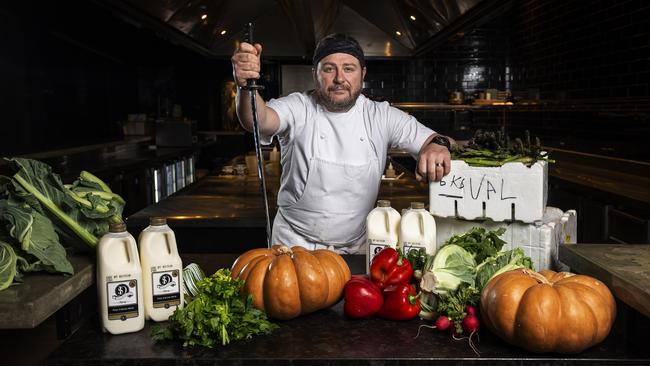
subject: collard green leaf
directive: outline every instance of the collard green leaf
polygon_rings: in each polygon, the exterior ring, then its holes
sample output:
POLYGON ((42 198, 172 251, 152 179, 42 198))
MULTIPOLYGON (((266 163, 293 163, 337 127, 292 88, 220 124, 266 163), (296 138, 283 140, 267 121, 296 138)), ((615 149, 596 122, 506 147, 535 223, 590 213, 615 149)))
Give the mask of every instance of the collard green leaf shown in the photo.
POLYGON ((2 200, 0 203, 0 220, 5 223, 5 226, 10 236, 20 243, 21 249, 37 258, 48 272, 59 272, 73 274, 73 267, 67 259, 65 250, 59 242, 58 236, 55 232, 51 221, 37 211, 26 205, 19 206, 10 204, 9 200, 2 200))
MULTIPOLYGON (((91 233, 99 226, 92 221, 85 218, 80 212, 79 204, 65 193, 66 188, 61 182, 59 176, 53 173, 48 165, 38 161, 27 159, 16 158, 7 160, 14 165, 16 172, 13 177, 13 189, 11 193, 15 199, 25 202, 57 224, 57 227, 67 226, 71 232, 94 249, 98 241, 97 237, 91 233)), ((78 246, 78 240, 67 244, 78 246)))
POLYGON ((8 287, 13 283, 16 272, 16 255, 11 245, 5 242, 0 241, 0 291, 8 287))

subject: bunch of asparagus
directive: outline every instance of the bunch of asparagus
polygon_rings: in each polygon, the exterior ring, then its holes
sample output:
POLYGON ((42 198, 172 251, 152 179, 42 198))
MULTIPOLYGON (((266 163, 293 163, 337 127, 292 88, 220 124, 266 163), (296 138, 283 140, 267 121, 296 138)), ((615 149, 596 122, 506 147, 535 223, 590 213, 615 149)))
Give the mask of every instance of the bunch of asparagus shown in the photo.
POLYGON ((528 129, 525 132, 524 140, 516 137, 513 142, 506 133, 502 130, 496 132, 490 131, 477 130, 474 135, 465 146, 458 146, 452 152, 452 159, 464 161, 471 166, 498 167, 510 162, 520 162, 529 167, 537 161, 542 160, 553 163, 554 161, 548 158, 547 152, 542 151, 541 142, 536 136, 533 143, 528 129))

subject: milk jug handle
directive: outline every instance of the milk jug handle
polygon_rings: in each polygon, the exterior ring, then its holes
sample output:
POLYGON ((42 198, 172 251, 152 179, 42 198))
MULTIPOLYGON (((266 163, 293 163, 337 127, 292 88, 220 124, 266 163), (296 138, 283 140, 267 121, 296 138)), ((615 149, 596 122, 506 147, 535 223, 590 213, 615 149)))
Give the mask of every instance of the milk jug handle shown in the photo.
POLYGON ((420 235, 424 235, 425 218, 424 215, 428 213, 423 212, 419 212, 418 215, 418 221, 420 233, 420 235))
POLYGON ((171 245, 171 241, 172 235, 171 233, 165 233, 164 235, 167 246, 169 248, 170 254, 170 255, 174 256, 178 256, 179 255, 177 246, 175 245, 171 245))
POLYGON ((121 240, 127 248, 127 252, 129 257, 129 263, 131 263, 135 261, 139 263, 139 258, 137 250, 134 250, 135 246, 130 244, 132 244, 128 237, 126 237, 121 239, 121 240))

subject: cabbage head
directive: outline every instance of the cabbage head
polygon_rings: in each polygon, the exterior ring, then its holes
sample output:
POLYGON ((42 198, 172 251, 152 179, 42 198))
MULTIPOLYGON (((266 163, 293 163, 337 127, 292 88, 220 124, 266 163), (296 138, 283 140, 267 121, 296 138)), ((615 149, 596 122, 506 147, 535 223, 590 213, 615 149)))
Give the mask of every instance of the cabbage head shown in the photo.
POLYGON ((421 283, 423 289, 437 294, 445 294, 451 291, 455 291, 461 283, 467 283, 471 286, 474 286, 477 265, 472 254, 458 245, 450 244, 442 247, 431 260, 431 257, 425 266, 424 276, 428 279, 426 286, 421 283))

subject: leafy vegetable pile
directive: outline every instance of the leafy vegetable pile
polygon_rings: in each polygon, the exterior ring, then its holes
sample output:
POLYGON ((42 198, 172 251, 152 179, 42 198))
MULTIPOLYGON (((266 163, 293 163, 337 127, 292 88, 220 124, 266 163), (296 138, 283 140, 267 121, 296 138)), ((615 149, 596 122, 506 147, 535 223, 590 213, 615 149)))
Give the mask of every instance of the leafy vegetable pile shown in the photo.
POLYGON ((499 237, 505 233, 505 227, 491 232, 478 226, 463 234, 452 236, 440 249, 434 257, 430 257, 424 267, 424 271, 420 285, 422 293, 421 297, 422 311, 420 315, 424 318, 444 317, 451 322, 454 334, 463 334, 463 321, 468 317, 468 309, 474 309, 480 298, 480 293, 490 279, 497 275, 510 270, 521 268, 527 268, 532 269, 532 260, 526 256, 521 248, 517 248, 507 251, 500 251, 506 242, 499 237))
POLYGON ((0 290, 21 281, 24 273, 38 271, 72 274, 73 268, 66 256, 66 247, 82 250, 94 249, 100 237, 108 231, 109 222, 121 222, 123 209, 125 202, 119 195, 113 193, 104 182, 88 172, 82 172, 78 180, 71 185, 63 185, 59 176, 51 171, 51 167, 44 163, 30 159, 14 158, 6 159, 10 173, 6 175, 0 175, 0 290))
POLYGON ((269 322, 264 312, 252 307, 252 295, 245 296, 240 293, 245 281, 238 279, 232 279, 229 269, 220 269, 211 276, 202 280, 197 284, 199 292, 184 308, 176 310, 169 319, 170 323, 166 328, 156 324, 152 332, 153 339, 157 341, 177 339, 183 341, 183 346, 203 346, 212 348, 218 342, 225 345, 232 341, 249 339, 258 334, 268 334, 278 326, 269 322))
POLYGON ((520 162, 528 166, 530 166, 539 160, 544 160, 550 162, 554 162, 548 158, 547 153, 541 150, 541 141, 536 136, 534 144, 531 141, 531 137, 529 131, 525 132, 524 141, 517 137, 513 142, 502 130, 497 132, 477 130, 472 138, 467 145, 455 147, 452 153, 452 159, 458 160, 462 160, 472 166, 494 167, 498 167, 511 162, 520 162))

